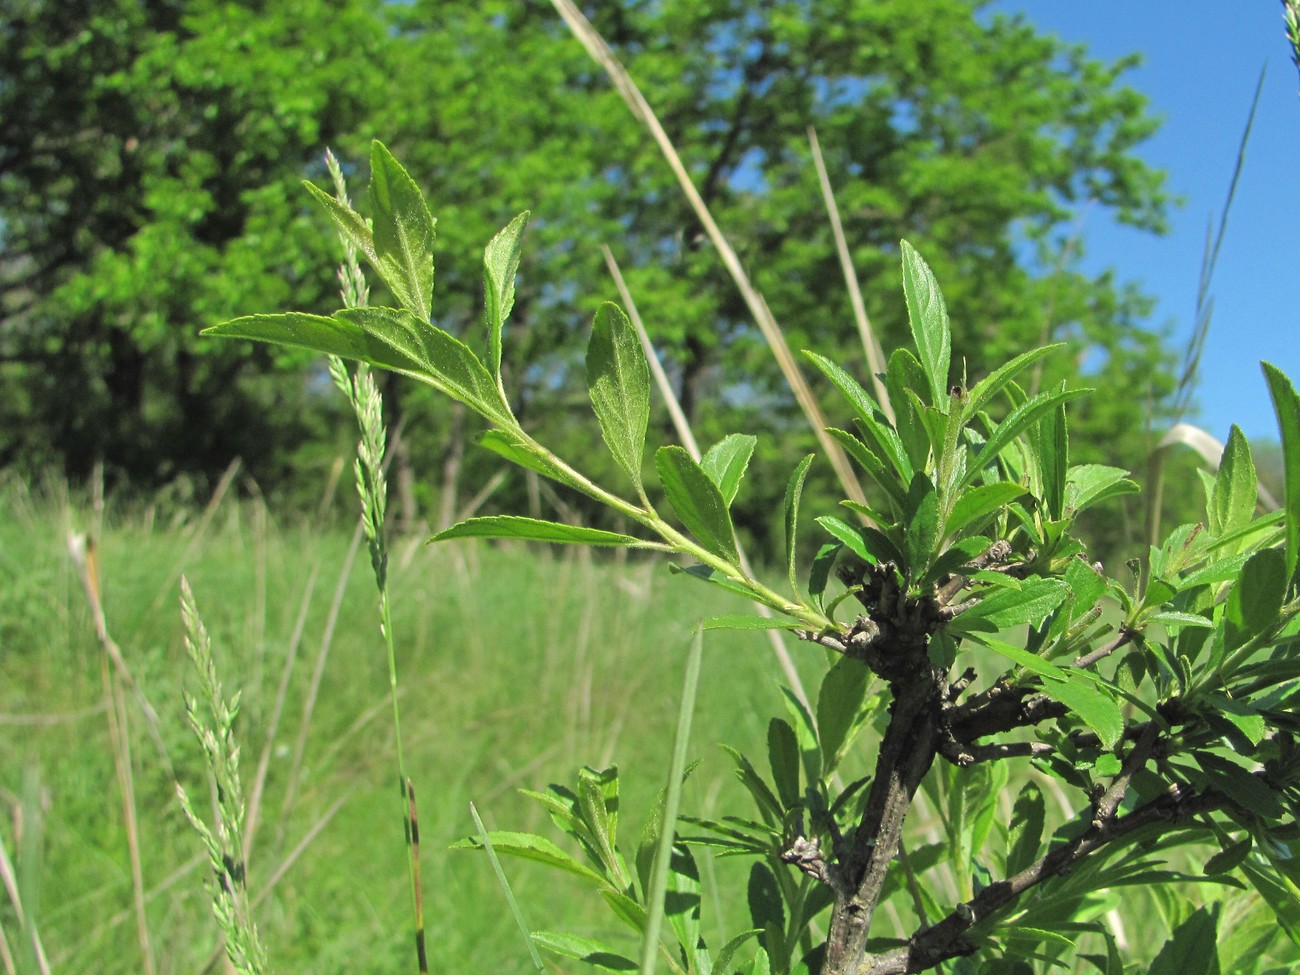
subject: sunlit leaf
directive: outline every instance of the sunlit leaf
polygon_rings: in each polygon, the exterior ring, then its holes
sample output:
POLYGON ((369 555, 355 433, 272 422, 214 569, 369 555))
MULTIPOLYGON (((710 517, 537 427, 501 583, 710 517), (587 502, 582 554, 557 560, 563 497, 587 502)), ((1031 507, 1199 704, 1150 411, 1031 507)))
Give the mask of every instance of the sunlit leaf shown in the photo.
POLYGON ((1211 502, 1208 507, 1209 530, 1217 537, 1249 523, 1254 515, 1258 488, 1257 476, 1248 442, 1239 427, 1234 424, 1223 452, 1218 472, 1215 478, 1211 502))
POLYGON ((945 303, 937 281, 928 265, 907 240, 900 243, 902 257, 903 281, 910 326, 920 359, 929 380, 930 404, 940 409, 946 409, 951 346, 950 329, 945 303))
POLYGON ((585 527, 545 521, 519 516, 502 515, 471 518, 452 526, 433 536, 430 540, 435 542, 458 538, 486 538, 527 540, 561 544, 581 544, 601 546, 640 546, 646 544, 643 540, 623 534, 585 527))
POLYGON ((716 484, 727 506, 731 507, 757 442, 755 436, 744 434, 730 434, 707 450, 700 460, 700 466, 716 484))
POLYGON ((642 483, 641 466, 648 423, 650 385, 648 362, 635 330, 621 309, 611 303, 604 303, 596 314, 586 354, 586 378, 590 397, 606 443, 614 459, 639 489, 642 483))
POLYGON ((674 510, 684 525, 710 552, 734 563, 738 558, 733 526, 724 500, 717 486, 683 448, 673 445, 659 448, 655 456, 660 482, 674 510))
POLYGON ((521 237, 530 213, 525 211, 518 215, 489 242, 484 251, 485 322, 488 330, 488 347, 487 365, 494 376, 500 376, 503 326, 512 309, 515 296, 515 280, 521 255, 521 237))
POLYGON ((430 319, 434 272, 433 251, 436 224, 417 185, 382 143, 376 140, 372 143, 370 180, 368 198, 372 211, 373 236, 376 270, 403 306, 425 323, 430 319))
POLYGON ((1287 575, 1289 579, 1295 574, 1300 553, 1300 397, 1289 378, 1276 367, 1266 362, 1261 364, 1268 384, 1279 427, 1282 448, 1281 453, 1284 471, 1285 550, 1287 575))
MULTIPOLYGON (((557 847, 548 839, 537 835, 508 831, 490 831, 488 837, 494 850, 500 854, 506 854, 545 864, 603 884, 604 878, 557 847)), ((451 849, 483 849, 483 843, 479 836, 470 836, 452 844, 451 849)))

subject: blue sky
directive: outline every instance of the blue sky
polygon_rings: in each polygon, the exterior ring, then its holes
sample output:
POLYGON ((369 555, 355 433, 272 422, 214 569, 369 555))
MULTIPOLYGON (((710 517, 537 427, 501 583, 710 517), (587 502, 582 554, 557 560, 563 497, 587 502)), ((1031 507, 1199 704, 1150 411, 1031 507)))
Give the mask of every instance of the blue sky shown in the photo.
POLYGON ((1228 190, 1240 140, 1261 66, 1267 75, 1211 291, 1215 304, 1197 395, 1201 411, 1192 420, 1223 441, 1235 421, 1250 439, 1277 437, 1271 402, 1257 362, 1267 358, 1300 384, 1300 76, 1290 58, 1278 0, 1034 0, 997 0, 989 10, 1023 14, 1038 30, 1087 47, 1091 56, 1108 62, 1137 51, 1144 63, 1125 75, 1126 84, 1148 96, 1150 111, 1164 121, 1158 133, 1137 150, 1144 161, 1167 172, 1167 188, 1185 203, 1170 213, 1170 233, 1161 238, 1117 226, 1094 206, 1081 217, 1087 271, 1114 267, 1159 301, 1149 323, 1154 327, 1173 326, 1179 350, 1192 325, 1207 223, 1218 220, 1228 190))

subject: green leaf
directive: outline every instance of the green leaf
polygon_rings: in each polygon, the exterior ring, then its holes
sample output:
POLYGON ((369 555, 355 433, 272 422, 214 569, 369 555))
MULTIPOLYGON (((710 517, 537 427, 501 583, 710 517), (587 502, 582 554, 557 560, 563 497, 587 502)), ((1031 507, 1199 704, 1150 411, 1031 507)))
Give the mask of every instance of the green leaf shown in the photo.
POLYGON ((1217 951, 1217 928, 1219 905, 1199 908, 1180 925, 1157 954, 1147 971, 1147 975, 1219 975, 1220 969, 1217 951))
POLYGON ((1260 866, 1255 857, 1250 857, 1241 863, 1240 869, 1271 909, 1278 922, 1294 945, 1300 947, 1300 889, 1286 877, 1273 870, 1266 869, 1260 866))
POLYGON ((661 484, 674 510, 685 526, 706 549, 734 564, 738 561, 734 530, 726 504, 718 488, 713 481, 682 447, 673 445, 660 448, 655 454, 656 466, 661 484))
POLYGON ((877 561, 868 550, 863 540, 861 531, 843 520, 834 516, 819 516, 814 520, 829 533, 841 542, 852 552, 857 555, 865 561, 873 563, 877 561))
POLYGON ((821 355, 805 350, 803 355, 816 366, 832 383, 851 406, 863 431, 874 443, 865 444, 870 449, 876 447, 891 466, 900 485, 910 482, 913 469, 903 444, 895 430, 888 425, 883 413, 873 399, 859 383, 839 366, 821 355))
POLYGON ((1231 428, 1227 445, 1225 446, 1207 512, 1210 530, 1217 538, 1252 521, 1257 500, 1258 480, 1249 445, 1240 428, 1234 424, 1231 428))
POLYGON ((417 185, 384 145, 377 140, 372 143, 370 180, 368 198, 373 210, 372 229, 376 270, 404 308, 426 323, 430 318, 434 271, 432 251, 436 224, 417 185))
POLYGON ((383 367, 427 381, 425 366, 420 359, 400 352, 356 324, 339 317, 329 317, 298 313, 275 315, 256 315, 234 319, 204 329, 201 334, 224 338, 252 340, 299 348, 383 367))
POLYGON ((531 936, 535 944, 555 954, 577 960, 595 968, 618 973, 638 971, 638 964, 630 958, 620 955, 602 943, 589 938, 566 933, 546 931, 533 932, 531 936))
POLYGON ((492 376, 469 347, 448 333, 419 319, 406 310, 377 307, 340 310, 335 317, 352 323, 404 354, 419 354, 426 374, 420 376, 423 380, 498 425, 507 427, 515 424, 510 409, 492 376))
POLYGON ((598 771, 584 766, 578 773, 578 797, 582 818, 596 843, 600 857, 610 879, 617 877, 621 871, 615 851, 617 840, 618 789, 618 775, 616 767, 598 771))
POLYGON ((502 516, 471 517, 432 536, 430 541, 435 542, 458 538, 483 538, 518 539, 561 544, 582 544, 602 546, 642 546, 648 543, 631 536, 597 529, 551 522, 519 516, 502 516))
POLYGON ((969 390, 962 414, 964 422, 968 422, 1004 388, 1023 369, 1040 359, 1057 350, 1065 347, 1065 343, 1057 343, 1052 345, 1043 346, 1021 354, 1002 366, 978 382, 969 390))
POLYGON ((1068 401, 1088 394, 1093 391, 1087 389, 1046 391, 1015 408, 993 431, 962 479, 960 486, 971 483, 1015 438, 1044 415, 1068 401))
POLYGON ((671 573, 683 573, 717 586, 751 601, 756 595, 750 590, 714 569, 705 565, 694 565, 685 567, 669 562, 669 569, 671 573))
POLYGON ((950 326, 943 297, 932 271, 916 250, 905 240, 900 245, 902 257, 903 282, 911 329, 920 359, 929 380, 932 405, 941 410, 946 410, 950 353, 950 326))
POLYGON ((1111 696, 1100 689, 1101 685, 1087 675, 1078 671, 1063 669, 1019 647, 989 638, 981 638, 981 642, 1008 659, 1043 678, 1041 689, 1045 695, 1066 706, 1097 733, 1106 749, 1113 747, 1123 733, 1124 722, 1119 703, 1111 696))
POLYGON ((500 377, 503 326, 512 309, 515 296, 515 280, 521 255, 521 236, 529 217, 529 210, 518 215, 489 242, 484 252, 485 321, 488 331, 488 347, 487 364, 494 376, 500 377))
POLYGON ((815 455, 809 454, 802 459, 788 481, 783 508, 785 528, 786 558, 789 582, 796 599, 800 598, 796 561, 798 513, 803 485, 815 455))
POLYGON ((717 486, 728 508, 733 502, 754 450, 757 440, 753 435, 731 434, 709 448, 701 458, 700 465, 717 486))
POLYGON ((474 440, 477 444, 495 453, 514 464, 559 482, 567 484, 571 483, 571 477, 552 463, 545 456, 528 449, 515 434, 502 429, 490 429, 478 435, 474 440))
POLYGON ((1021 485, 1005 481, 968 488, 961 492, 954 504, 945 529, 946 536, 953 537, 969 526, 981 527, 985 519, 1009 503, 1025 495, 1027 490, 1021 485))
POLYGON ((903 493, 897 472, 886 464, 853 434, 836 428, 827 428, 826 433, 842 445, 854 460, 882 490, 897 510, 903 508, 903 493))
POLYGON ((1292 578, 1295 574, 1300 553, 1300 397, 1289 378, 1271 363, 1261 363, 1269 388, 1278 422, 1282 447, 1281 454, 1284 471, 1284 492, 1283 509, 1286 513, 1284 533, 1287 577, 1292 578))
POLYGON ((953 635, 979 630, 991 632, 1026 623, 1037 624, 1069 595, 1069 587, 1061 579, 1029 579, 1018 589, 1004 588, 980 597, 978 603, 957 616, 945 629, 953 635))
POLYGON ((1072 467, 1067 471, 1066 496, 1066 511, 1076 513, 1112 497, 1139 491, 1138 485, 1128 478, 1128 472, 1122 469, 1104 465, 1086 464, 1072 467))
POLYGON ((705 631, 725 629, 734 630, 776 630, 781 629, 790 630, 803 628, 805 624, 800 621, 791 619, 773 619, 757 616, 725 615, 704 619, 700 624, 705 631))
POLYGON ((912 465, 917 469, 923 469, 931 448, 931 438, 925 422, 921 400, 930 394, 929 380, 924 367, 912 352, 905 348, 898 348, 891 354, 886 375, 886 387, 895 416, 895 425, 912 465))
POLYGON ((1211 753, 1197 752, 1194 757, 1213 788, 1231 797, 1234 802, 1265 819, 1280 819, 1283 815, 1283 808, 1276 793, 1263 779, 1231 761, 1211 753))
MULTIPOLYGON (((604 878, 593 870, 562 851, 549 840, 538 835, 506 831, 492 831, 487 834, 494 851, 545 864, 599 883, 605 883, 604 878)), ((450 849, 484 849, 482 837, 472 836, 453 843, 450 849)))
POLYGON ((929 478, 919 470, 912 478, 907 500, 908 523, 904 538, 906 549, 908 575, 911 582, 920 582, 936 552, 940 531, 937 491, 929 478))
POLYGON ((830 669, 822 681, 817 700, 817 726, 823 760, 823 775, 830 775, 837 765, 843 751, 850 742, 864 715, 863 706, 867 689, 871 682, 871 672, 862 661, 842 656, 830 669))
POLYGON ((781 687, 786 709, 792 720, 795 729, 807 782, 815 783, 821 780, 821 753, 815 724, 812 716, 807 707, 788 687, 781 687))
POLYGON ((752 938, 762 933, 761 929, 752 929, 736 936, 726 943, 718 952, 714 965, 714 971, 719 975, 732 971, 729 966, 736 951, 752 938))
POLYGON ((1279 548, 1262 549, 1253 554, 1242 567, 1241 576, 1230 593, 1225 612, 1227 650, 1234 649, 1278 622, 1285 595, 1288 577, 1284 554, 1279 548))
POLYGON ((767 735, 769 764, 778 795, 784 809, 791 809, 799 804, 801 793, 799 776, 800 764, 800 751, 795 730, 783 719, 774 717, 769 722, 767 735))
POLYGON ((1064 504, 1068 457, 1067 423, 1064 405, 1058 405, 1055 410, 1042 418, 1036 426, 1037 435, 1034 440, 1042 489, 1042 499, 1050 519, 1059 521, 1064 515, 1064 504))
POLYGON ((377 270, 378 264, 372 232, 367 221, 358 213, 309 181, 304 181, 304 186, 325 210, 343 236, 357 248, 377 270))
POLYGON ((1038 858, 1045 820, 1046 804, 1041 790, 1036 783, 1029 782, 1024 785, 1016 799, 1012 813, 1006 867, 1006 873, 1010 878, 1035 862, 1038 858))
POLYGON ((1226 873, 1234 869, 1244 861, 1251 851, 1253 846, 1253 839, 1249 833, 1243 839, 1226 846, 1208 860, 1204 867, 1204 873, 1211 875, 1226 873))
POLYGON ((647 360, 635 330, 621 309, 612 303, 604 303, 596 314, 586 356, 586 378, 592 403, 601 427, 603 437, 614 458, 640 491, 642 483, 641 466, 649 415, 650 380, 647 360))

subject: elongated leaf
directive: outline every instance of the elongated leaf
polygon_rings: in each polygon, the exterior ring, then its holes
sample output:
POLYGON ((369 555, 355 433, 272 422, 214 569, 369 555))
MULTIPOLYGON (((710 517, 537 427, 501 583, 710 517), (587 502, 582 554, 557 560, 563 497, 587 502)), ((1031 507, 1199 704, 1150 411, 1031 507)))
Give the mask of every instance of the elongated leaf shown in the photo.
POLYGON ((733 563, 738 561, 734 530, 727 507, 717 486, 683 448, 673 445, 662 447, 656 452, 656 466, 662 486, 673 508, 687 529, 711 552, 733 563))
POLYGON ((925 368, 911 351, 900 347, 891 354, 886 375, 886 386, 895 414, 895 424, 908 456, 916 469, 924 468, 932 443, 924 418, 924 401, 930 394, 930 384, 925 368))
POLYGON ((1065 343, 1057 343, 1052 345, 1044 346, 1023 353, 997 369, 970 389, 962 411, 963 421, 968 422, 994 398, 1017 375, 1029 365, 1057 350, 1065 347, 1065 343))
POLYGON ((1300 947, 1300 888, 1284 876, 1261 866, 1253 855, 1241 863, 1240 869, 1272 911, 1278 922, 1293 944, 1300 947))
POLYGON ((946 628, 953 635, 980 630, 990 632, 1025 623, 1037 624, 1069 595, 1069 588, 1063 581, 1055 579, 1030 579, 1017 589, 1005 588, 982 597, 978 603, 955 618, 946 628))
POLYGON ((888 466, 852 433, 835 428, 827 428, 826 433, 843 445, 849 454, 883 491, 896 511, 903 508, 904 491, 897 472, 888 466))
POLYGON ((789 723, 782 719, 773 717, 769 722, 767 735, 769 767, 783 808, 788 810, 798 804, 801 794, 799 774, 800 770, 800 750, 795 731, 789 723))
POLYGON ((1223 453, 1208 510, 1209 529, 1216 536, 1221 536, 1250 522, 1254 514, 1258 488, 1257 476, 1248 442, 1239 427, 1233 424, 1223 453))
POLYGON ((377 271, 404 308, 426 323, 430 318, 434 271, 432 251, 436 224, 417 185, 384 145, 377 140, 372 143, 371 174, 368 197, 372 210, 373 237, 377 271))
POLYGON ((1197 752, 1195 756, 1196 761, 1215 789, 1231 797, 1234 801, 1261 818, 1278 819, 1283 816, 1283 809, 1278 797, 1272 788, 1260 778, 1235 763, 1211 753, 1197 752))
POLYGON ((1036 783, 1028 782, 1021 790, 1015 802, 1011 819, 1011 830, 1008 840, 1006 871, 1008 876, 1013 876, 1032 864, 1038 859, 1045 819, 1046 807, 1042 791, 1036 783))
POLYGON ((1230 651, 1277 622, 1286 591, 1287 577, 1284 552, 1273 547, 1254 553, 1243 566, 1240 579, 1233 588, 1228 600, 1225 615, 1227 630, 1226 646, 1230 651))
MULTIPOLYGON (((487 836, 496 852, 542 863, 599 883, 604 883, 604 879, 597 873, 558 848, 549 840, 538 835, 506 831, 490 831, 487 836)), ((450 849, 484 849, 484 840, 478 836, 472 836, 453 843, 450 849)))
POLYGON ((1051 520, 1060 520, 1063 516, 1068 460, 1068 443, 1066 414, 1063 403, 1043 417, 1036 426, 1037 435, 1034 439, 1034 443, 1042 488, 1042 499, 1051 520))
POLYGON ((1128 478, 1128 472, 1122 469, 1103 465, 1090 464, 1071 467, 1067 474, 1066 497, 1066 513, 1075 513, 1115 496, 1138 492, 1138 485, 1128 478))
POLYGON ((834 771, 843 750, 863 716, 863 706, 867 689, 871 681, 871 673, 862 661, 842 656, 831 668, 823 679, 817 699, 817 725, 823 759, 823 774, 828 775, 834 771))
POLYGON ((1019 647, 992 638, 982 638, 981 642, 1018 665, 1042 677, 1041 691, 1047 696, 1066 706, 1095 731, 1106 748, 1112 748, 1123 733, 1124 722, 1119 702, 1101 689, 1101 685, 1089 676, 1078 671, 1064 669, 1019 647))
POLYGON ((951 538, 969 526, 981 527, 985 519, 1009 503, 1026 494, 1026 489, 1021 485, 1005 481, 968 488, 961 493, 955 502, 944 533, 951 538))
POLYGON ((935 487, 923 472, 918 471, 912 479, 907 500, 908 521, 905 536, 908 576, 914 582, 919 582, 924 576, 936 551, 941 529, 939 523, 938 496, 935 487))
POLYGON ((725 575, 706 565, 694 565, 686 567, 679 566, 675 563, 669 563, 669 571, 674 574, 682 573, 712 584, 749 600, 754 599, 754 593, 725 575))
POLYGON ((832 516, 820 516, 814 520, 829 533, 841 542, 852 552, 867 562, 875 563, 877 560, 869 551, 863 540, 861 531, 839 518, 832 516))
POLYGON ((722 629, 739 630, 772 630, 783 629, 790 630, 804 628, 806 624, 800 621, 786 618, 768 618, 757 616, 726 615, 708 618, 704 619, 700 624, 705 631, 722 629))
POLYGON ((1261 364, 1269 387, 1279 427, 1284 471, 1285 553, 1288 580, 1294 576, 1300 556, 1300 397, 1289 378, 1275 366, 1266 362, 1261 364))
POLYGON ((426 370, 420 359, 403 354, 356 324, 340 317, 329 317, 298 313, 277 315, 257 315, 234 319, 205 329, 200 334, 226 338, 245 339, 295 347, 379 366, 427 380, 426 370))
POLYGON ((1201 907, 1193 913, 1178 927, 1153 960, 1148 970, 1148 975, 1219 975, 1220 967, 1217 951, 1217 927, 1219 906, 1201 907))
POLYGON ((795 729, 807 783, 815 783, 821 779, 821 754, 814 719, 807 706, 786 686, 781 689, 787 712, 795 729))
POLYGON ((618 795, 617 769, 610 769, 600 772, 585 767, 578 774, 578 793, 581 816, 596 843, 599 858, 605 869, 607 877, 613 882, 619 875, 619 864, 616 856, 618 795))
POLYGON ((635 972, 638 967, 636 962, 619 954, 602 943, 589 938, 566 933, 547 931, 532 932, 533 943, 547 950, 563 957, 573 958, 593 967, 612 972, 635 972))
POLYGON ((799 599, 800 590, 797 577, 796 554, 798 512, 803 485, 815 455, 809 454, 797 465, 788 482, 783 506, 785 529, 786 559, 789 580, 793 594, 799 599))
POLYGON ((943 297, 932 271, 916 250, 905 240, 900 245, 902 257, 903 283, 912 334, 917 347, 918 355, 929 380, 931 405, 941 410, 946 410, 951 347, 949 319, 943 297))
POLYGON ((417 318, 408 311, 378 307, 343 309, 334 316, 352 323, 397 350, 420 350, 425 373, 424 380, 498 425, 508 426, 513 423, 511 412, 493 378, 469 347, 445 331, 417 318))
POLYGON ((576 526, 517 516, 487 516, 467 519, 436 534, 429 541, 435 542, 458 538, 487 538, 528 540, 560 544, 581 544, 601 546, 638 546, 647 544, 642 540, 627 535, 580 526, 576 526))
POLYGON ((503 325, 513 307, 515 292, 515 281, 521 254, 521 237, 530 213, 525 211, 518 215, 489 242, 484 252, 485 321, 488 331, 487 364, 494 377, 500 375, 503 325))
POLYGON ((514 464, 562 483, 571 483, 570 477, 542 456, 526 448, 515 435, 505 430, 491 429, 484 432, 474 439, 478 445, 490 450, 514 464))
POLYGON ((733 502, 757 442, 756 436, 743 434, 730 434, 706 451, 699 464, 717 486, 728 508, 733 502))
POLYGON ((961 486, 970 483, 1000 452, 1033 423, 1065 402, 1089 394, 1093 390, 1085 389, 1048 391, 1034 397, 1016 408, 1005 418, 991 434, 962 480, 961 486))
POLYGON ((867 443, 868 449, 877 448, 898 474, 901 485, 910 482, 913 469, 903 444, 897 433, 886 421, 883 413, 873 399, 858 382, 837 364, 819 354, 804 350, 803 355, 817 367, 832 383, 851 406, 863 431, 876 443, 867 443))
POLYGON ((378 266, 372 232, 368 223, 361 215, 309 181, 304 181, 304 185, 315 199, 326 211, 344 237, 356 247, 377 270, 378 266))
POLYGON ((622 310, 612 303, 605 303, 596 314, 586 356, 586 376, 590 397, 606 443, 616 461, 640 491, 642 483, 641 466, 649 414, 650 385, 648 363, 636 332, 622 310))

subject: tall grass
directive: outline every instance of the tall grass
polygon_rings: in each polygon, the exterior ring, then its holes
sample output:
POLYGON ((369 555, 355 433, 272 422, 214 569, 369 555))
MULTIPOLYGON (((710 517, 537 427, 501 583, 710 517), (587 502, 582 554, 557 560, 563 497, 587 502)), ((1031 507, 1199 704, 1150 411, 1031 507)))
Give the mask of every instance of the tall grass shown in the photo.
MULTIPOLYGON (((202 515, 167 526, 109 503, 99 543, 104 614, 138 684, 159 711, 161 733, 182 782, 202 782, 206 774, 185 724, 180 688, 193 682, 176 601, 180 571, 198 592, 227 694, 241 691, 241 713, 234 729, 246 755, 245 780, 263 749, 268 753, 257 854, 248 878, 252 908, 276 971, 356 972, 412 970, 409 897, 400 831, 394 830, 391 784, 394 764, 387 663, 374 635, 374 582, 359 570, 343 579, 336 614, 326 586, 303 607, 314 564, 324 580, 348 564, 350 528, 277 523, 254 503, 225 500, 200 533, 186 534, 202 515), (307 663, 284 670, 297 633, 306 659, 328 638, 333 646, 321 679, 295 798, 285 806, 296 725, 312 683, 307 663), (247 610, 265 604, 264 624, 247 610), (167 612, 151 609, 161 591, 167 612)), ((670 580, 661 563, 600 564, 579 553, 395 543, 389 573, 408 775, 436 786, 420 793, 429 968, 521 972, 532 968, 488 867, 478 856, 445 853, 448 843, 475 830, 466 811, 471 795, 490 826, 548 831, 538 809, 513 793, 516 787, 570 780, 576 766, 620 764, 628 810, 645 809, 666 778, 684 656, 692 628, 701 616, 740 610, 706 588, 670 580)), ((106 724, 95 624, 63 541, 63 519, 85 516, 78 504, 14 488, 0 492, 0 831, 18 876, 41 876, 35 902, 23 904, 55 971, 140 972, 144 963, 136 923, 127 826, 113 791, 113 748, 106 724), (26 769, 39 774, 42 845, 23 858, 20 830, 35 828, 20 786, 26 769)), ((214 957, 218 935, 202 883, 207 860, 175 803, 173 787, 140 713, 128 703, 143 909, 158 973, 199 971, 214 957)), ((748 638, 718 635, 706 647, 691 755, 707 761, 689 782, 685 803, 694 813, 736 798, 715 741, 756 748, 779 698, 766 649, 748 638)), ((553 878, 512 861, 511 882, 536 926, 596 929, 612 940, 599 906, 555 890, 553 878)), ((5 932, 22 932, 10 904, 0 902, 5 932)))

